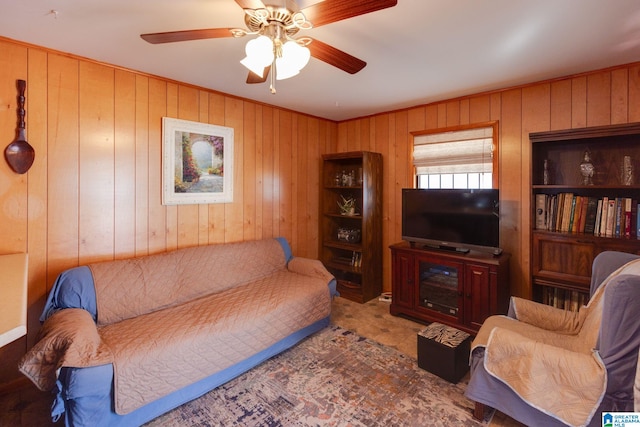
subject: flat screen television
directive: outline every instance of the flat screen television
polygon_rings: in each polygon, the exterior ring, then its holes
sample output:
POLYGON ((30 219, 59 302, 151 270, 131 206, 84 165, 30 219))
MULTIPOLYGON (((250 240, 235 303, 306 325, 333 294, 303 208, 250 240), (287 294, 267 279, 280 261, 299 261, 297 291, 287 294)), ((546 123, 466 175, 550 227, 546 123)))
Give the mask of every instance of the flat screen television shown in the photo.
POLYGON ((499 247, 499 191, 495 189, 402 189, 402 239, 411 243, 463 252, 474 250, 488 252, 498 256, 502 251, 499 247))

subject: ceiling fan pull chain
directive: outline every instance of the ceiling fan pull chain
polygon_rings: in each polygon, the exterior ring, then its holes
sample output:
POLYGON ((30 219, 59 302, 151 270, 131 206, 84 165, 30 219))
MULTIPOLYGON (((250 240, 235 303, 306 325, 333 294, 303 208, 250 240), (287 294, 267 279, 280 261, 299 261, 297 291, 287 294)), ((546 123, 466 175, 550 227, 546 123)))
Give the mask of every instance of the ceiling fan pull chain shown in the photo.
POLYGON ((270 90, 271 94, 276 94, 275 82, 276 68, 276 62, 274 57, 274 60, 272 64, 272 71, 270 74, 270 90))

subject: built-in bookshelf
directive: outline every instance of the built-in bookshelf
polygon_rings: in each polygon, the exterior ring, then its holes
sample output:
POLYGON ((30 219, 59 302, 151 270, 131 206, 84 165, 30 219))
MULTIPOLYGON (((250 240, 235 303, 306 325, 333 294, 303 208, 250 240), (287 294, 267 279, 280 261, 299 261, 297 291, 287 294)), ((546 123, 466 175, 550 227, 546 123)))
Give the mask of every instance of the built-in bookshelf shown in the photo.
POLYGON ((597 254, 608 249, 640 254, 638 207, 640 192, 640 123, 626 124, 535 133, 529 134, 532 145, 531 228, 531 280, 534 299, 561 308, 576 310, 588 301, 592 262, 597 254))

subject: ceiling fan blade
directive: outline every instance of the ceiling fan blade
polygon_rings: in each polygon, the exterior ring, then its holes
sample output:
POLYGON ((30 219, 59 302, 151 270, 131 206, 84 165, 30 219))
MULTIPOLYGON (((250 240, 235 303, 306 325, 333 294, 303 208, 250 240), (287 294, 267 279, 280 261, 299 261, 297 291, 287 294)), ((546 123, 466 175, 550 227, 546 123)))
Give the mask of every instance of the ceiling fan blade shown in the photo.
POLYGON ((260 9, 265 8, 265 6, 263 2, 259 0, 235 0, 238 5, 243 9, 260 9))
POLYGON ((324 1, 314 4, 302 10, 306 18, 316 27, 376 11, 398 5, 396 0, 354 0, 350 1, 340 0, 324 0, 324 1))
POLYGON ((310 39, 313 41, 307 45, 310 51, 311 56, 322 61, 338 68, 351 74, 355 74, 361 70, 366 66, 367 63, 347 53, 315 39, 310 39))
POLYGON ((246 83, 251 84, 262 83, 266 81, 270 71, 271 67, 272 66, 268 66, 264 68, 263 77, 261 77, 258 75, 250 71, 247 77, 246 83))
POLYGON ((142 34, 141 38, 150 43, 155 44, 186 41, 203 39, 218 38, 232 37, 232 28, 216 28, 212 29, 203 29, 153 33, 142 34))

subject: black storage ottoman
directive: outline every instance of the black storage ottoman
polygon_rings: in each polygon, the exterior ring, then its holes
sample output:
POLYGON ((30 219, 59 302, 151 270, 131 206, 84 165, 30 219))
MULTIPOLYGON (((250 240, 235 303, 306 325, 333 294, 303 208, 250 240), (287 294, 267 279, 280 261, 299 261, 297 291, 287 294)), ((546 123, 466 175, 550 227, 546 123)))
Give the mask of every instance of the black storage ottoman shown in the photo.
POLYGON ((417 338, 418 352, 418 366, 452 383, 457 383, 467 372, 469 368, 470 346, 472 340, 469 334, 452 327, 437 323, 432 323, 419 333, 417 338))

